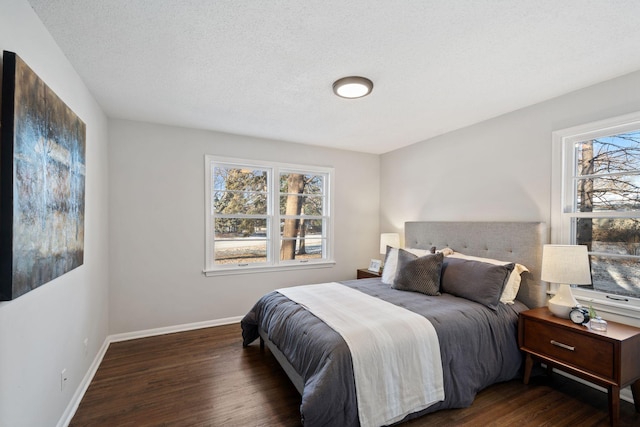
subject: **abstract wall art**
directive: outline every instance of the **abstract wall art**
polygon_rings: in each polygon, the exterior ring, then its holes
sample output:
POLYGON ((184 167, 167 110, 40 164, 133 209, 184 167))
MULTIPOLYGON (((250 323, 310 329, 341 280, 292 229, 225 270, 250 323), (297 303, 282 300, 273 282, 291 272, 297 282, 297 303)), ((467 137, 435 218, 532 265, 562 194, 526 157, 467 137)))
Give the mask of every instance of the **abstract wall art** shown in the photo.
POLYGON ((3 51, 2 99, 0 143, 0 300, 12 300, 82 265, 84 258, 85 157, 86 126, 31 69, 13 52, 3 51))

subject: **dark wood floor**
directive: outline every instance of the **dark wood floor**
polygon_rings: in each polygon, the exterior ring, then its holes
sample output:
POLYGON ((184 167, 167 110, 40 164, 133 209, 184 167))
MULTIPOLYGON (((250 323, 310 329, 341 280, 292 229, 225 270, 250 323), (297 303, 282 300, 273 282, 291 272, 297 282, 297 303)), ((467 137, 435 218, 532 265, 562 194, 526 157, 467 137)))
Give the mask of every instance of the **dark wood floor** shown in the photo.
MULTIPOLYGON (((268 350, 261 351, 257 343, 242 349, 239 325, 228 325, 111 344, 70 425, 79 426, 300 426, 299 415, 300 396, 268 350)), ((517 380, 491 386, 480 393, 471 407, 437 412, 408 422, 402 426, 581 426, 608 426, 607 399, 605 394, 559 376, 535 376, 527 387, 517 380)), ((622 401, 621 426, 640 426, 640 414, 635 413, 633 405, 622 401)))

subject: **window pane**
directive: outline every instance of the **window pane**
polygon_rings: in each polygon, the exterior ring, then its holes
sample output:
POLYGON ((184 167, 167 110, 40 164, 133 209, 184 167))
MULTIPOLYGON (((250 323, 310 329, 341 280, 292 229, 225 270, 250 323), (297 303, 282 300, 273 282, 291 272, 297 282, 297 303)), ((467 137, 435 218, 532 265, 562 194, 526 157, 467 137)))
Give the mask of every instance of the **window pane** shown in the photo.
POLYGON ((640 266, 640 261, 636 259, 608 257, 591 256, 591 264, 593 285, 586 288, 591 288, 598 291, 622 295, 638 297, 640 294, 640 277, 637 273, 640 266))
POLYGON ((268 174, 266 170, 251 168, 237 168, 215 167, 213 179, 214 190, 219 191, 230 190, 256 192, 267 192, 267 178, 268 174))
POLYGON ((246 239, 238 240, 216 240, 214 248, 215 265, 232 264, 257 263, 263 263, 267 261, 267 244, 266 240, 259 241, 246 239))
POLYGON ((237 214, 267 215, 267 195, 263 193, 220 191, 216 191, 213 196, 214 210, 215 213, 228 214, 230 215, 237 214))
POLYGON ((322 258, 323 254, 323 246, 326 242, 323 238, 323 220, 310 220, 286 219, 281 222, 280 233, 281 233, 280 260, 304 259, 311 259, 322 258))
POLYGON ((324 182, 325 177, 321 175, 307 174, 283 173, 280 176, 280 201, 279 205, 281 214, 292 215, 322 215, 323 210, 324 182))
POLYGON ((629 132, 587 141, 576 144, 577 164, 577 175, 580 176, 598 174, 603 174, 622 173, 640 170, 640 130, 629 132))
POLYGON ((307 237, 312 236, 317 236, 319 237, 324 235, 324 231, 323 220, 308 220, 308 219, 304 221, 305 230, 305 234, 307 237))
POLYGON ((217 218, 214 220, 215 228, 214 259, 216 265, 227 264, 267 262, 267 219, 245 219, 217 218))
POLYGON ((306 196, 302 195, 298 196, 289 194, 291 195, 280 195, 280 213, 283 215, 299 215, 322 216, 323 212, 323 196, 306 196), (295 209, 291 206, 295 205, 295 209), (298 206, 301 209, 298 211, 298 206))
POLYGON ((576 212, 582 212, 626 211, 640 211, 640 175, 614 175, 605 177, 591 178, 581 178, 576 180, 576 189, 577 201, 576 212))
POLYGON ((255 219, 219 218, 220 217, 214 219, 214 229, 216 241, 220 239, 228 240, 229 239, 237 240, 248 239, 266 239, 267 226, 267 222, 266 218, 255 219))
POLYGON ((287 173, 280 173, 280 193, 295 193, 297 194, 302 192, 305 194, 321 194, 324 190, 324 175, 287 173), (301 191, 297 186, 294 190, 291 186, 291 182, 301 182, 303 183, 303 188, 301 191))
POLYGON ((316 237, 310 237, 302 239, 281 239, 280 260, 291 260, 320 259, 323 257, 323 247, 326 241, 318 236, 316 237))
POLYGON ((596 252, 625 255, 640 255, 640 219, 632 218, 578 218, 576 221, 576 243, 579 244, 587 245, 590 251, 596 252))

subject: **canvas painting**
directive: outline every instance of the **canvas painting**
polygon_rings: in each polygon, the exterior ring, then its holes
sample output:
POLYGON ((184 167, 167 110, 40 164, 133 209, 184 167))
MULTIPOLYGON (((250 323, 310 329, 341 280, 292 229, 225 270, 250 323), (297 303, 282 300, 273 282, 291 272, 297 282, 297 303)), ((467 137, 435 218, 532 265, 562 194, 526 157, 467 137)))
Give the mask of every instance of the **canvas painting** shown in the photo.
POLYGON ((86 131, 84 122, 14 53, 5 51, 3 55, 2 110, 0 158, 0 300, 12 300, 82 265, 84 257, 85 157, 86 131))

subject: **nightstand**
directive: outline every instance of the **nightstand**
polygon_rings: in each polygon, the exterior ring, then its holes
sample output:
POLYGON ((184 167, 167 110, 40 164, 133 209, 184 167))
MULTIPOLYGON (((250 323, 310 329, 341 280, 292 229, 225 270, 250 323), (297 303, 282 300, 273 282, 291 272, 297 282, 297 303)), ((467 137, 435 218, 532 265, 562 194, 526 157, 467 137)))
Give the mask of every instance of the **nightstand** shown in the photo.
POLYGON ((520 349, 526 353, 524 377, 524 383, 528 385, 534 360, 538 360, 547 364, 549 373, 553 367, 604 387, 608 390, 609 410, 611 425, 618 424, 620 401, 619 392, 622 387, 631 385, 636 411, 640 413, 640 362, 637 357, 640 353, 640 329, 631 326, 608 321, 607 332, 596 332, 585 326, 575 324, 569 320, 556 317, 545 307, 520 312, 518 335, 520 349))
POLYGON ((373 272, 367 269, 358 269, 357 272, 357 279, 373 278, 380 277, 382 277, 380 273, 373 272))

